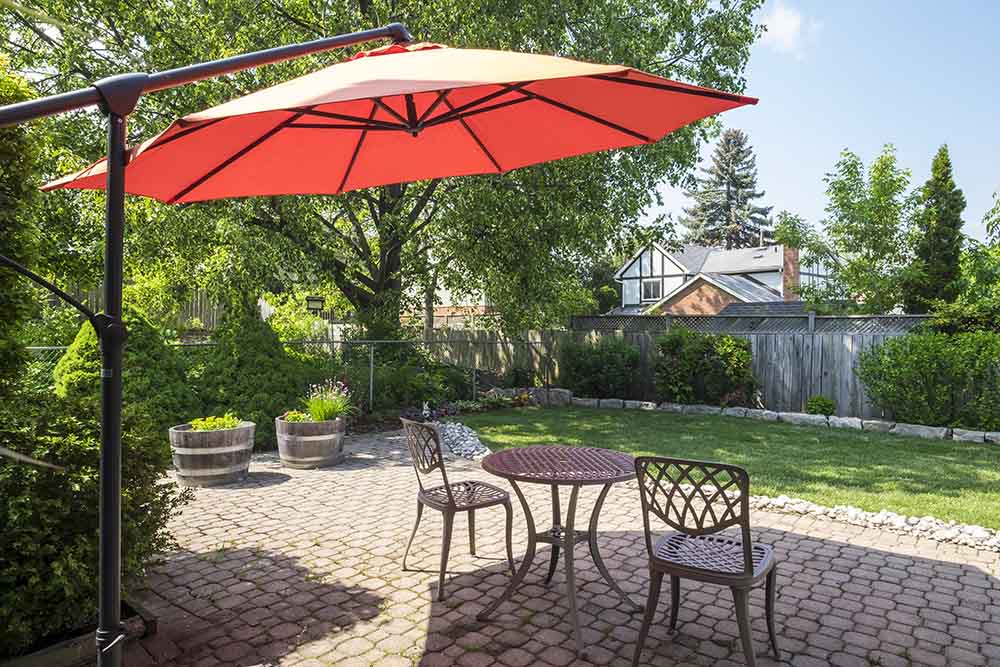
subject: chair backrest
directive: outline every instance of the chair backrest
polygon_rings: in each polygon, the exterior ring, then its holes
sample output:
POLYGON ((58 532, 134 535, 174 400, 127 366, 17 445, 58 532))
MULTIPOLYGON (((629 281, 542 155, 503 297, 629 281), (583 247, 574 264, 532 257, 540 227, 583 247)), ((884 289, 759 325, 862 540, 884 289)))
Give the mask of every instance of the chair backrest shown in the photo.
POLYGON ((424 478, 432 475, 436 470, 440 471, 441 478, 450 503, 454 505, 454 499, 449 485, 438 432, 434 426, 406 419, 401 417, 407 445, 417 477, 418 484, 421 490, 425 490, 424 478))
POLYGON ((635 463, 641 498, 647 551, 652 557, 653 547, 649 516, 654 515, 672 529, 691 536, 709 535, 737 525, 741 528, 746 574, 753 573, 752 546, 749 527, 749 474, 741 467, 720 463, 659 457, 638 457, 635 463))

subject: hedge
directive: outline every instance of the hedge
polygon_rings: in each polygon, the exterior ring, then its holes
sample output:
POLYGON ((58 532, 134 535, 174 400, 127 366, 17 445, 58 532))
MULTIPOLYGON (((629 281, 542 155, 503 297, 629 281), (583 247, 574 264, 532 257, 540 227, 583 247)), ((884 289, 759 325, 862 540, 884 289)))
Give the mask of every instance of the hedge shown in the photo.
POLYGON ((595 344, 584 342, 569 342, 563 350, 560 371, 561 383, 577 395, 595 398, 632 398, 630 387, 639 366, 640 356, 639 349, 618 337, 608 336, 602 338, 595 344))
POLYGON ((750 406, 754 405, 757 383, 752 373, 750 344, 746 340, 727 335, 717 335, 701 333, 682 328, 675 328, 657 340, 658 357, 655 368, 656 386, 659 400, 681 403, 694 403, 727 406, 750 406))

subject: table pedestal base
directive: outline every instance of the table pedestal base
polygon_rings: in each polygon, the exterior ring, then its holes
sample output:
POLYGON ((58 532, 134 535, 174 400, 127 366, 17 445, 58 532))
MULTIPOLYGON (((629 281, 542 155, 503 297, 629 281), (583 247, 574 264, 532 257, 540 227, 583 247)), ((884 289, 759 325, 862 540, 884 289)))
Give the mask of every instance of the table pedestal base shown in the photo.
POLYGON ((521 504, 528 526, 528 544, 523 561, 509 584, 499 598, 476 616, 479 621, 488 620, 500 605, 509 598, 523 581, 534 561, 538 543, 552 544, 549 567, 545 582, 549 584, 555 572, 561 549, 564 555, 566 591, 577 652, 581 657, 584 653, 577 607, 574 554, 574 546, 581 542, 588 542, 592 559, 601 575, 608 584, 634 612, 641 612, 645 608, 631 599, 612 578, 599 552, 597 541, 599 513, 612 484, 604 485, 591 513, 588 531, 575 530, 575 514, 580 485, 572 485, 565 526, 561 525, 561 516, 558 485, 552 485, 553 526, 548 530, 536 531, 531 509, 517 483, 512 480, 511 484, 521 504))

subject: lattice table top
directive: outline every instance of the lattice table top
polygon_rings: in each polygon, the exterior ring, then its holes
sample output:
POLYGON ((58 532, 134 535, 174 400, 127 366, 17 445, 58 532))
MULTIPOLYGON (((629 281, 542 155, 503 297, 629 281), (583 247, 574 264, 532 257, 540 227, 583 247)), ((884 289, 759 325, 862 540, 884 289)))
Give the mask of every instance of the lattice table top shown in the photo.
POLYGON ((628 480, 635 477, 634 460, 632 456, 619 452, 598 448, 555 445, 516 447, 491 454, 482 460, 483 469, 496 476, 517 481, 552 484, 579 485, 609 484, 628 480))

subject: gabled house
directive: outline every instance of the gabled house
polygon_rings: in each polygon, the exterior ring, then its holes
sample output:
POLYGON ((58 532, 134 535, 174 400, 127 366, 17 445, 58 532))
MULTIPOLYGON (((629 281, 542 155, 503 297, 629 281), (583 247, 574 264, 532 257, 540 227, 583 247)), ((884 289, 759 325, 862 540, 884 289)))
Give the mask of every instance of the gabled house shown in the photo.
MULTIPOLYGON (((617 273, 614 279, 622 285, 622 305, 607 314, 620 315, 716 315, 732 303, 757 303, 797 301, 801 276, 798 249, 779 245, 770 245, 753 248, 727 249, 688 245, 672 251, 657 243, 652 243, 635 254, 617 273)), ((807 271, 805 278, 810 281, 824 278, 818 271, 807 271)))

